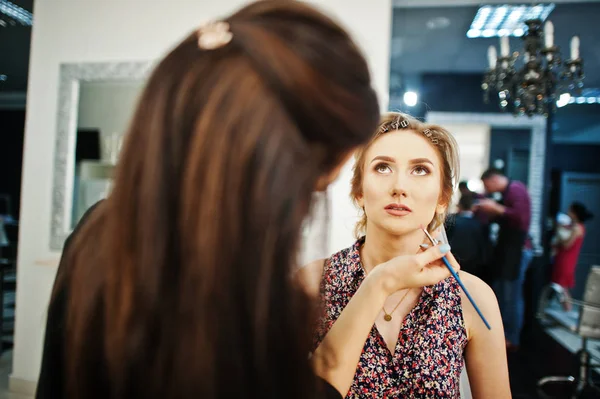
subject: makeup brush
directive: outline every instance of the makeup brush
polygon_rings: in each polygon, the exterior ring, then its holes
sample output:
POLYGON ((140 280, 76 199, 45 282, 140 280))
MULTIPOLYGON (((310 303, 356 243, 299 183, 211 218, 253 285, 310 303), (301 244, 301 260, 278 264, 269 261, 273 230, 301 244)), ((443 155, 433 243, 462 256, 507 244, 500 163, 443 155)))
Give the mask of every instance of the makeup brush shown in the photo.
MULTIPOLYGON (((491 327, 476 304, 474 300, 466 288, 458 275, 454 270, 445 256, 443 256, 442 259, 443 262, 449 270, 454 278, 457 282, 473 306, 488 329, 491 330, 491 327)), ((420 227, 432 244, 433 245, 437 245, 438 241, 433 238, 425 228, 421 225, 420 227)))

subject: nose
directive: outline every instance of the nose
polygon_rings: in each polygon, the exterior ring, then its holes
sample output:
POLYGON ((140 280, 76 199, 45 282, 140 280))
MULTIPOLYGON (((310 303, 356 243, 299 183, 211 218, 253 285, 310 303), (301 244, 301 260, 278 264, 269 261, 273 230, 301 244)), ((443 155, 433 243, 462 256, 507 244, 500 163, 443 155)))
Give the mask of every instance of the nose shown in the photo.
POLYGON ((400 197, 404 198, 407 196, 406 187, 406 183, 403 178, 399 173, 397 176, 393 181, 391 186, 391 190, 390 194, 395 198, 400 197))

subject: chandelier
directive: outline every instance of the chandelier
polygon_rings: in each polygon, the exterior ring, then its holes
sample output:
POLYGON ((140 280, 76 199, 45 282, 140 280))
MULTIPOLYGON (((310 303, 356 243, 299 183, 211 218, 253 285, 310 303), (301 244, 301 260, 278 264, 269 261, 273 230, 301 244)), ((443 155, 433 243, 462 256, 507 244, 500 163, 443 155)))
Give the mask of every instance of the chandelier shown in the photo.
POLYGON ((490 46, 488 50, 489 68, 486 72, 482 85, 485 103, 490 103, 490 97, 496 97, 502 110, 511 112, 516 115, 526 115, 531 116, 537 114, 546 116, 550 113, 556 111, 556 100, 567 101, 571 94, 579 95, 583 87, 583 61, 580 57, 579 50, 579 38, 575 35, 570 42, 570 59, 563 61, 558 47, 554 45, 554 27, 550 21, 546 22, 543 28, 541 19, 532 19, 525 21, 528 29, 522 37, 524 41, 524 48, 522 58, 518 52, 510 53, 508 36, 501 36, 500 41, 500 57, 498 57, 495 46, 490 46))

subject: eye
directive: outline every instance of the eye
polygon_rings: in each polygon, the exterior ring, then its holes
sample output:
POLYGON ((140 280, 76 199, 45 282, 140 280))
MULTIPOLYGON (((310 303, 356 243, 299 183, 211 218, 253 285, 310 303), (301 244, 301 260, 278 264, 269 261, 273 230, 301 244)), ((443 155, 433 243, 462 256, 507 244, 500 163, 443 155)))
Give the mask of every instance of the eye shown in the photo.
POLYGON ((421 176, 427 175, 431 173, 430 169, 428 167, 421 165, 417 166, 413 169, 413 174, 421 176))
POLYGON ((379 173, 383 174, 387 174, 391 173, 391 169, 388 163, 380 163, 376 165, 375 164, 374 170, 379 173))

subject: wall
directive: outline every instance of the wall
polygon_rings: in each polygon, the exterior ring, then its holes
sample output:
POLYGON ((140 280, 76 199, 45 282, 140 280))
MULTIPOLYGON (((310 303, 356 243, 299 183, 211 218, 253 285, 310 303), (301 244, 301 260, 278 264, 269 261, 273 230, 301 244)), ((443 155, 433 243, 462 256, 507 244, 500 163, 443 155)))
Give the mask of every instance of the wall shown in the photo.
MULTIPOLYGON (((35 4, 35 22, 32 34, 23 171, 17 292, 17 307, 13 371, 10 382, 12 390, 30 392, 38 377, 47 305, 60 254, 49 251, 50 214, 53 156, 58 90, 59 64, 72 62, 147 61, 159 58, 180 39, 201 23, 228 13, 244 3, 240 0, 200 1, 195 0, 38 0, 35 4)), ((316 2, 350 28, 369 60, 382 101, 386 101, 389 64, 391 5, 390 0, 365 1, 321 0, 316 2)), ((330 190, 332 206, 331 249, 338 249, 351 243, 353 237, 346 227, 352 223, 355 212, 348 199, 349 185, 349 166, 347 166, 338 181, 330 190)))
POLYGON ((600 173, 600 162, 597 161, 600 154, 600 144, 595 145, 585 144, 587 145, 579 144, 563 145, 554 145, 553 150, 553 169, 572 172, 593 173, 600 173))
POLYGON ((499 159, 503 161, 505 165, 503 169, 509 178, 521 181, 527 185, 528 183, 528 161, 531 144, 531 131, 527 129, 517 129, 493 128, 491 134, 490 157, 490 166, 494 166, 493 162, 499 159), (520 165, 513 165, 513 163, 518 163, 523 159, 513 159, 513 155, 517 154, 518 152, 522 152, 526 158, 525 162, 520 162, 520 165), (518 169, 518 173, 512 173, 514 169, 518 169))

